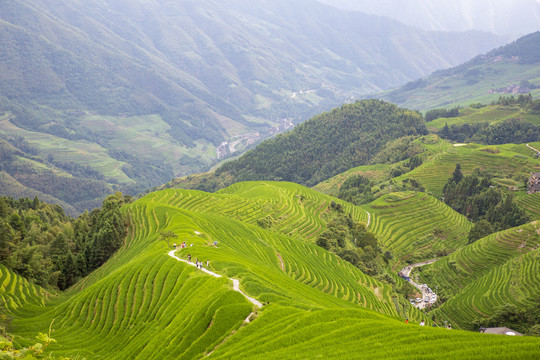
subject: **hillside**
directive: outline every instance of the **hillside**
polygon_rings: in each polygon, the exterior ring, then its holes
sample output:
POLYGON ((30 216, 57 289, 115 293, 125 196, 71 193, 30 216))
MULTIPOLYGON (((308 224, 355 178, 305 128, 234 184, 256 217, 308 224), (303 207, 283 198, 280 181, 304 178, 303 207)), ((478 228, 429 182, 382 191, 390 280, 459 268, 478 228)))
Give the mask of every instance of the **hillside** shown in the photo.
MULTIPOLYGON (((367 164, 382 148, 386 142, 407 135, 419 135, 427 133, 422 117, 419 113, 399 108, 392 104, 377 100, 364 100, 343 106, 317 116, 302 124, 291 131, 264 142, 238 159, 224 164, 212 173, 196 181, 195 188, 212 191, 239 181, 260 180, 283 180, 311 186, 336 174, 356 166, 367 164)), ((167 185, 181 187, 190 183, 191 177, 174 181, 167 185)))
MULTIPOLYGON (((309 357, 342 358, 363 351, 375 357, 409 358, 413 356, 420 358, 426 353, 439 358, 484 358, 487 351, 495 358, 531 358, 540 345, 537 338, 504 338, 405 324, 402 318, 406 316, 414 323, 426 317, 412 308, 398 306, 387 286, 365 275, 333 255, 313 245, 227 217, 204 213, 205 209, 223 201, 225 213, 250 213, 246 201, 255 201, 273 208, 272 199, 282 196, 292 197, 295 201, 281 205, 281 214, 296 213, 292 204, 298 200, 291 189, 302 190, 308 200, 318 196, 310 190, 293 184, 249 183, 237 185, 216 195, 184 190, 168 190, 150 194, 125 208, 131 219, 129 234, 122 249, 102 267, 67 292, 47 302, 44 308, 23 307, 13 323, 20 342, 47 327, 54 317, 54 336, 59 344, 51 347, 57 355, 76 354, 90 358, 105 356, 109 358, 157 359, 171 357, 187 359, 207 356, 219 358, 288 358, 309 357), (172 248, 160 234, 172 230, 177 244, 185 241, 189 247, 175 252, 180 259, 185 259, 188 252, 195 258, 209 260, 209 269, 223 277, 215 277, 166 255, 172 248), (267 305, 257 308, 238 292, 233 291, 228 278, 239 279, 242 291, 267 305)), ((305 235, 312 230, 300 231, 305 235)))
MULTIPOLYGON (((491 235, 472 244, 429 266, 419 269, 421 280, 432 287, 437 285, 440 290, 440 296, 448 300, 440 307, 434 311, 435 316, 446 319, 464 328, 472 329, 474 320, 485 320, 489 317, 495 315, 499 308, 508 304, 516 306, 519 311, 526 312, 533 322, 538 306, 538 287, 540 283, 538 276, 538 245, 540 245, 539 226, 538 221, 491 235)), ((527 325, 521 324, 523 320, 517 317, 512 321, 524 327, 515 329, 524 333, 527 329, 527 325)))
MULTIPOLYGON (((504 40, 489 34, 432 33, 405 26, 389 19, 335 9, 311 0, 277 1, 264 0, 253 6, 239 0, 194 2, 130 1, 76 1, 68 2, 23 0, 0 3, 0 42, 4 44, 0 64, 0 137, 7 139, 20 136, 31 145, 41 164, 33 164, 29 177, 36 178, 40 167, 55 172, 60 169, 78 180, 93 172, 99 175, 97 186, 109 193, 118 189, 133 195, 178 176, 208 169, 220 159, 242 151, 252 143, 276 134, 322 111, 370 93, 390 89, 438 69, 453 66, 502 44, 504 40)), ((67 202, 79 210, 92 207, 104 197, 94 191, 85 198, 67 202)), ((46 194, 62 200, 56 190, 47 190, 46 194)))
POLYGON ((382 197, 363 207, 371 214, 371 221, 370 228, 380 239, 385 248, 391 250, 396 262, 395 268, 406 262, 411 263, 443 256, 465 245, 467 236, 472 224, 463 216, 459 214, 443 203, 425 193, 405 192, 396 192, 382 197))
POLYGON ((484 55, 479 56, 459 66, 445 70, 437 71, 430 75, 411 82, 398 89, 382 94, 381 98, 411 109, 427 110, 440 107, 452 107, 458 105, 464 106, 476 103, 488 103, 496 100, 501 96, 515 92, 530 93, 537 98, 540 93, 540 50, 537 46, 540 42, 540 31, 525 36, 508 45, 496 49, 484 55))

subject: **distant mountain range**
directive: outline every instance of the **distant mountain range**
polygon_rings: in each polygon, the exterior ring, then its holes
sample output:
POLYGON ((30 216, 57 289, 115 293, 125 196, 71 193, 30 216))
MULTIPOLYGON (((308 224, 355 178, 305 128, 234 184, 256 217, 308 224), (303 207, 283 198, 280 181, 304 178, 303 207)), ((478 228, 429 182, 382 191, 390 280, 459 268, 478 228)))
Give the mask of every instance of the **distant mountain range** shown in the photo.
POLYGON ((540 2, 536 0, 477 0, 473 1, 467 0, 409 0, 405 1, 399 0, 318 0, 322 3, 349 10, 354 10, 388 17, 409 25, 427 30, 442 31, 461 31, 474 30, 485 31, 503 35, 523 35, 540 30, 540 2))
POLYGON ((512 43, 475 58, 459 66, 444 70, 437 71, 429 76, 410 82, 399 89, 384 93, 378 97, 408 108, 426 110, 441 107, 448 107, 468 105, 475 103, 489 103, 496 100, 501 96, 517 96, 530 93, 537 99, 540 94, 540 32, 535 32, 519 39, 512 43))
MULTIPOLYGON (((358 97, 395 87, 439 69, 455 65, 500 45, 504 40, 492 34, 427 32, 381 17, 336 9, 312 0, 262 0, 254 4, 245 0, 169 1, 89 1, 20 0, 0 3, 0 137, 32 151, 12 158, 24 163, 24 187, 38 182, 35 174, 44 172, 69 180, 90 174, 99 185, 95 195, 117 190, 134 193, 167 181, 173 177, 206 169, 215 163, 219 146, 224 155, 275 133, 284 119, 298 123, 317 113, 358 97)), ((77 209, 97 203, 86 197, 77 201, 77 209)), ((43 190, 46 194, 67 198, 63 189, 43 190)), ((22 176, 12 178, 22 182, 22 176)))

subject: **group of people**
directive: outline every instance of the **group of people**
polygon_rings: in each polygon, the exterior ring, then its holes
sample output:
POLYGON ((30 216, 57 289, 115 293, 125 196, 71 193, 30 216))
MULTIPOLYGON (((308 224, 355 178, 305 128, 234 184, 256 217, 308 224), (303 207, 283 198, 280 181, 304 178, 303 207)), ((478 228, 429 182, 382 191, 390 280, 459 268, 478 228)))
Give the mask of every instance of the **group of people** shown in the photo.
MULTIPOLYGON (((185 242, 186 241, 182 242, 180 246, 181 248, 182 249, 188 246, 186 244, 185 242)), ((173 245, 174 249, 178 248, 177 247, 177 245, 175 242, 173 245)), ((189 245, 192 246, 193 246, 193 244, 189 245)))
MULTIPOLYGON (((203 261, 199 261, 199 260, 197 257, 195 264, 197 268, 203 269, 203 261)), ((188 262, 191 262, 192 258, 191 254, 188 254, 187 256, 188 262)), ((206 262, 206 266, 208 269, 209 265, 209 261, 207 258, 206 262)))

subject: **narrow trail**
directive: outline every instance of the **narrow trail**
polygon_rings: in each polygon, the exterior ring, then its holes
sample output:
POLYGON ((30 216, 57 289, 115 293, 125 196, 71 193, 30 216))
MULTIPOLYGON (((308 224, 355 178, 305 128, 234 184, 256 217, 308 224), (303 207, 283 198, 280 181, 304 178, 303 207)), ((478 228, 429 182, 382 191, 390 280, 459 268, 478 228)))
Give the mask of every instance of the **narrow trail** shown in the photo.
POLYGON ((368 211, 364 209, 368 216, 368 220, 366 226, 366 228, 370 228, 369 227, 371 220, 371 215, 368 211))
POLYGON ((540 150, 537 149, 533 147, 528 144, 526 146, 530 149, 538 153, 540 153, 540 150))
MULTIPOLYGON (((240 290, 240 284, 239 280, 235 279, 228 279, 233 281, 233 289, 241 294, 253 304, 259 308, 262 308, 262 303, 255 299, 248 296, 240 290)), ((189 265, 196 267, 196 264, 194 263, 180 258, 175 255, 176 250, 172 250, 167 254, 171 257, 179 261, 183 262, 189 265)), ((213 276, 217 278, 221 278, 223 276, 208 270, 204 268, 200 269, 198 267, 198 270, 202 271, 207 274, 213 276)), ((254 314, 253 312, 246 318, 245 322, 250 322, 250 317, 254 314)))
POLYGON ((276 253, 277 256, 280 261, 280 263, 282 271, 285 271, 284 263, 282 258, 280 254, 278 253, 276 253))

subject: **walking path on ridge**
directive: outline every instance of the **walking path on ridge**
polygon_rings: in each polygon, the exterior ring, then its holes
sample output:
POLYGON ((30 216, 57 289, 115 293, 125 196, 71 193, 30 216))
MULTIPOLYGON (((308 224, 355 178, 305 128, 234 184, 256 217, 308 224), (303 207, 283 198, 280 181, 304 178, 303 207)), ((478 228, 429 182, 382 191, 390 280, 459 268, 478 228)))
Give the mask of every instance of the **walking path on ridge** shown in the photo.
POLYGON ((368 220, 366 226, 366 228, 368 228, 370 224, 371 220, 371 215, 366 209, 365 212, 366 212, 368 216, 368 220))
POLYGON ((528 144, 526 144, 527 147, 539 154, 540 154, 540 150, 537 149, 533 147, 528 144))
MULTIPOLYGON (((248 296, 240 290, 240 284, 239 280, 235 279, 230 279, 233 283, 233 289, 241 294, 253 304, 259 308, 262 308, 262 303, 255 299, 248 296)), ((177 249, 169 251, 168 255, 177 260, 188 264, 192 266, 196 267, 195 263, 182 259, 176 256, 175 253, 177 249)), ((223 276, 212 272, 207 269, 203 268, 198 270, 200 270, 208 274, 217 278, 221 278, 223 276)), ((244 321, 249 322, 250 317, 253 313, 244 321)))

